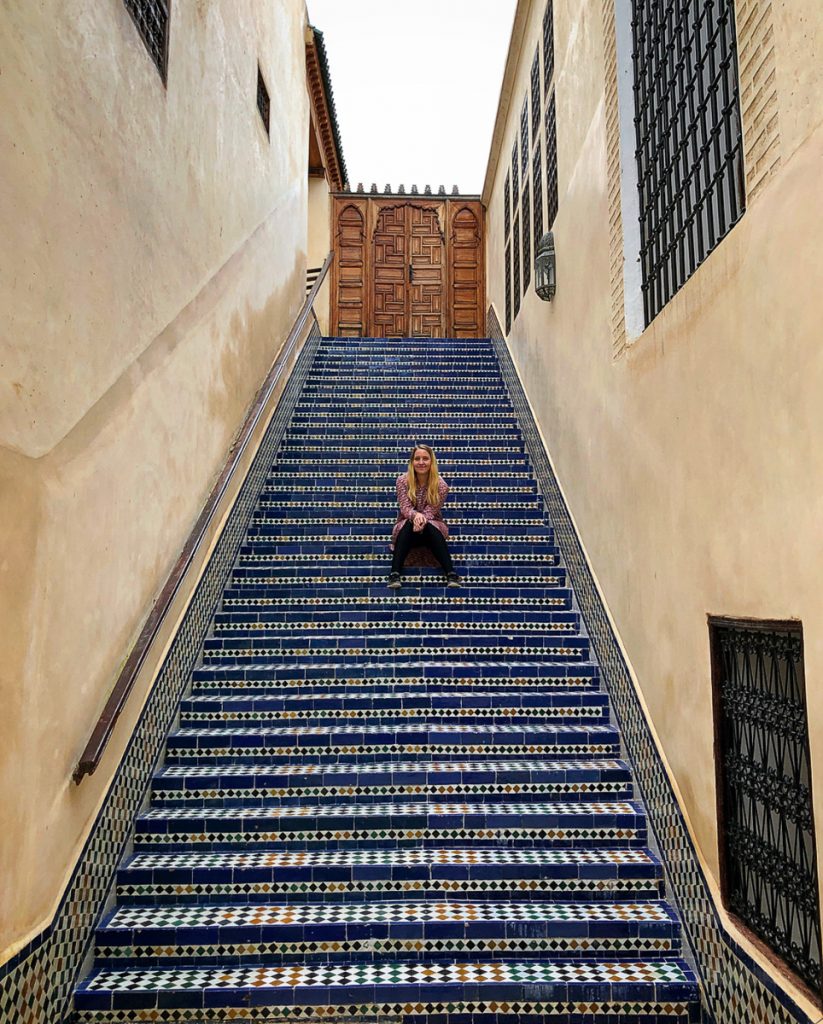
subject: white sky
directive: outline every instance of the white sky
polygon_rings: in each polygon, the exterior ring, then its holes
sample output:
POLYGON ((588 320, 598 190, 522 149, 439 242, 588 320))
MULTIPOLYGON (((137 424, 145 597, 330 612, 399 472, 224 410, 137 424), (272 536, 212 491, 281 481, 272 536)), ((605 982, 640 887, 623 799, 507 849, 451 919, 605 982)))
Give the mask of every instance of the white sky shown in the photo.
POLYGON ((352 189, 361 180, 367 191, 374 180, 381 191, 386 183, 406 186, 445 185, 448 192, 455 183, 464 194, 481 192, 516 0, 307 0, 310 22, 324 34, 343 150, 352 189))

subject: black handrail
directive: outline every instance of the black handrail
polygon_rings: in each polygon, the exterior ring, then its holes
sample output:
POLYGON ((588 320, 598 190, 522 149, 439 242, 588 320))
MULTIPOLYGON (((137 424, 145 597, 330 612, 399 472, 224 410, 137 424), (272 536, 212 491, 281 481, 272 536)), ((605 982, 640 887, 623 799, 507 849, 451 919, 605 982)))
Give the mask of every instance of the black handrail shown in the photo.
POLYGON ((237 437, 230 448, 227 460, 182 551, 162 589, 115 684, 72 775, 76 785, 96 770, 114 729, 115 723, 126 704, 151 646, 192 563, 208 532, 216 511, 232 480, 257 425, 281 377, 311 311, 316 297, 332 263, 334 254, 329 252, 286 340, 261 387, 237 437))

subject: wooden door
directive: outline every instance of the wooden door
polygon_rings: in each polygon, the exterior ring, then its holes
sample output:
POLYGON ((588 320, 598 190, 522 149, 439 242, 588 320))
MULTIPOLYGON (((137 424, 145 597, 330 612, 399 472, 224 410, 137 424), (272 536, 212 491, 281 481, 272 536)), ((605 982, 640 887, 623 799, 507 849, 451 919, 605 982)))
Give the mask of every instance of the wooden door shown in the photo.
POLYGON ((337 214, 337 229, 335 233, 335 260, 332 266, 333 333, 340 336, 362 336, 367 329, 366 288, 367 260, 366 229, 367 206, 362 201, 345 204, 337 214))
POLYGON ((332 227, 336 257, 331 270, 331 327, 334 334, 397 337, 483 337, 485 288, 482 204, 477 199, 444 197, 369 196, 351 193, 333 198, 332 227))
POLYGON ((372 258, 372 311, 370 335, 377 337, 403 337, 408 335, 409 307, 409 290, 408 286, 409 270, 409 227, 408 208, 404 205, 386 207, 380 210, 373 234, 372 258))
POLYGON ((449 243, 450 261, 450 308, 453 337, 478 337, 482 335, 484 298, 483 247, 479 216, 479 204, 473 207, 468 204, 459 208, 451 207, 449 243))
POLYGON ((445 242, 436 209, 413 206, 409 208, 410 296, 410 315, 409 336, 438 338, 445 336, 444 311, 445 242))

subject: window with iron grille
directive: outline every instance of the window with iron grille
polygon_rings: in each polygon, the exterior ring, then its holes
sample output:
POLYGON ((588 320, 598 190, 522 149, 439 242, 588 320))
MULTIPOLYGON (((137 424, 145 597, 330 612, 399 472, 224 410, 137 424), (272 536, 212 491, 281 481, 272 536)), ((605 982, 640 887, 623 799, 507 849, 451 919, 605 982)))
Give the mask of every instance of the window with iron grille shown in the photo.
POLYGON ((541 120, 541 106, 540 97, 541 93, 540 84, 540 68, 539 43, 534 55, 531 70, 530 84, 531 92, 531 126, 533 145, 535 140, 539 137, 539 131, 541 120))
POLYGON ((530 227, 531 223, 529 178, 525 177, 523 182, 521 223, 522 227, 522 242, 523 256, 522 275, 523 295, 525 296, 530 281, 531 265, 531 242, 530 227))
POLYGON ((504 237, 507 239, 510 233, 511 225, 511 206, 510 183, 510 176, 507 175, 504 187, 504 237))
POLYGON ((512 283, 511 276, 511 245, 507 244, 505 250, 505 313, 506 335, 510 332, 512 320, 512 300, 511 287, 512 283))
POLYGON ((165 84, 167 78, 169 17, 169 0, 124 0, 125 6, 132 18, 165 84))
POLYGON ((511 175, 512 179, 512 202, 514 207, 517 206, 519 195, 519 171, 518 158, 517 141, 515 141, 512 151, 511 175))
POLYGON ((551 230, 558 211, 558 177, 555 96, 554 89, 546 105, 545 118, 546 177, 546 205, 547 230, 551 230))
POLYGON ((529 129, 528 106, 528 94, 524 99, 520 117, 520 143, 521 165, 521 174, 524 181, 528 172, 529 156, 529 129))
POLYGON ((821 990, 821 944, 815 838, 811 793, 810 760, 804 670, 802 627, 798 622, 762 622, 709 618, 712 660, 722 889, 725 904, 819 995, 821 990))
POLYGON ((745 208, 734 7, 734 0, 716 0, 712 3, 662 3, 658 0, 632 0, 633 56, 637 163, 640 208, 642 285, 646 324, 650 323, 740 218, 745 208))
POLYGON ((533 243, 535 252, 543 234, 543 211, 542 182, 541 149, 538 141, 534 148, 532 160, 533 204, 533 243))
POLYGON ((515 320, 520 310, 520 225, 519 216, 515 215, 513 230, 512 250, 513 260, 513 278, 512 287, 513 309, 513 315, 515 320))
POLYGON ((554 41, 553 18, 553 0, 547 0, 543 18, 543 51, 544 73, 544 98, 548 99, 554 68, 554 41))
POLYGON ((257 106, 265 128, 267 135, 270 133, 270 103, 269 94, 261 71, 258 64, 257 93, 257 106))

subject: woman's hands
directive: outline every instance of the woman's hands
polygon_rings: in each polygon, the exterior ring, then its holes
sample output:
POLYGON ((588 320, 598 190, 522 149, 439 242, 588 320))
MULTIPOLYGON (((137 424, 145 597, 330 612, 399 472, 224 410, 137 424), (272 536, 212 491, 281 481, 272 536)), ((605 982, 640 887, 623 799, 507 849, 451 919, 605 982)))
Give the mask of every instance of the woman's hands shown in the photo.
POLYGON ((416 512, 412 520, 414 532, 419 532, 423 530, 427 522, 425 515, 419 512, 416 512))

